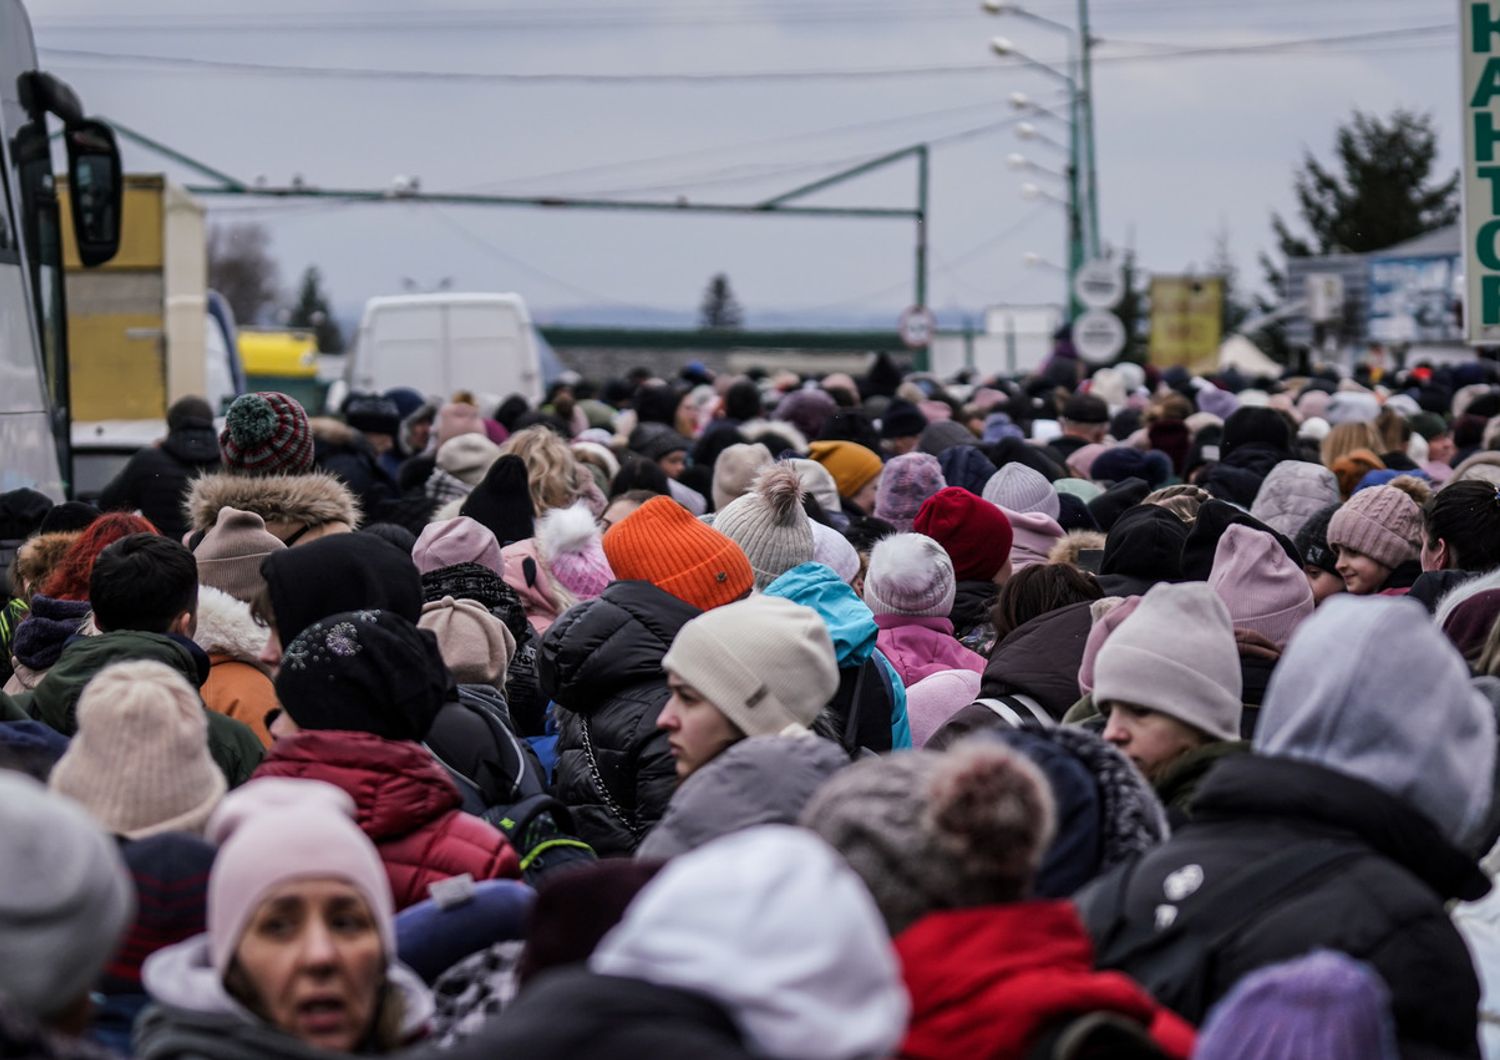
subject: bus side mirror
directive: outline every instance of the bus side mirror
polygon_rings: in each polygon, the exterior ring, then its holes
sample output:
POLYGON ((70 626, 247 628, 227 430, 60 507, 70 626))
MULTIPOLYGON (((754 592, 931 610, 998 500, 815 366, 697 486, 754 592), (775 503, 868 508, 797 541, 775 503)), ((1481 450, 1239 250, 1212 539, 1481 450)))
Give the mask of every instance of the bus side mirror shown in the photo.
POLYGON ((124 183, 120 155, 113 131, 106 123, 91 119, 83 119, 65 126, 64 137, 67 149, 71 214, 79 258, 84 267, 103 265, 115 256, 120 243, 124 183))

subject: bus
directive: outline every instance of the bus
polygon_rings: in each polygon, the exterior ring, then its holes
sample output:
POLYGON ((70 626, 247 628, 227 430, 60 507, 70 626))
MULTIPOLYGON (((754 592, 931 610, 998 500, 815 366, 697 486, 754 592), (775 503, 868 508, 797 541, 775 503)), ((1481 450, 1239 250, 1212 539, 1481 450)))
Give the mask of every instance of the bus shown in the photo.
POLYGON ((123 187, 119 150, 112 130, 103 122, 87 118, 76 94, 62 81, 38 68, 30 19, 21 0, 0 0, 0 211, 0 492, 28 485, 58 500, 70 495, 72 475, 66 311, 63 276, 63 226, 51 156, 51 124, 60 128, 68 159, 70 217, 78 259, 91 268, 111 260, 119 246, 123 187))

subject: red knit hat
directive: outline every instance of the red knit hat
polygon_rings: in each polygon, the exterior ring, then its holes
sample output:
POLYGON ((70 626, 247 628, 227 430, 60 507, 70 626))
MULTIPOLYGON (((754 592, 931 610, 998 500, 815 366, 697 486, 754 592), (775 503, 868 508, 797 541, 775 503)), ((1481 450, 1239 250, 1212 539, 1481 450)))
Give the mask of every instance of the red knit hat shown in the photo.
POLYGON ((994 504, 960 487, 950 487, 941 490, 924 502, 914 521, 913 530, 937 540, 952 559, 956 581, 991 581, 1009 559, 1013 538, 1012 526, 1004 513, 994 504))
POLYGON ((617 580, 644 580, 704 611, 744 598, 751 589, 755 578, 746 555, 732 539, 697 520, 687 509, 666 496, 655 497, 609 529, 603 537, 603 549, 617 580))
POLYGON ((250 475, 301 474, 311 471, 314 461, 314 444, 306 412, 296 400, 283 393, 268 391, 242 395, 231 404, 226 415, 226 425, 219 438, 220 451, 226 469, 250 475))

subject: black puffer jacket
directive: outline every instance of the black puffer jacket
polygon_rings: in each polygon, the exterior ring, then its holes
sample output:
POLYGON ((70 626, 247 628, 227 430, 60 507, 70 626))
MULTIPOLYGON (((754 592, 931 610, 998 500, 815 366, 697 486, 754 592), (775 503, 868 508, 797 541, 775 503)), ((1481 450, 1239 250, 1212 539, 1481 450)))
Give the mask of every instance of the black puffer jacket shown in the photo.
MULTIPOLYGON (((1311 763, 1246 754, 1221 760, 1203 781, 1192 807, 1194 820, 1164 844, 1079 892, 1077 903, 1098 949, 1099 967, 1115 968, 1138 979, 1161 1002, 1194 1023, 1247 972, 1326 946, 1370 963, 1389 986, 1402 1055, 1477 1057, 1476 1016, 1480 991, 1469 953, 1443 908, 1449 898, 1478 899, 1490 886, 1473 861, 1453 847, 1423 815, 1372 785, 1311 763), (1113 948, 1120 928, 1158 923, 1166 894, 1184 916, 1243 870, 1253 870, 1282 852, 1304 845, 1349 851, 1352 858, 1303 882, 1209 952, 1201 1007, 1168 989, 1113 948), (1117 886, 1123 872, 1131 873, 1123 893, 1117 886)), ((1207 933, 1231 926, 1226 923, 1205 925, 1207 933)))
POLYGON ((666 733, 655 726, 669 695, 661 661, 681 627, 698 614, 697 609, 646 582, 616 582, 600 596, 566 611, 545 633, 536 661, 540 690, 556 704, 559 735, 554 785, 556 796, 572 809, 577 834, 602 857, 630 854, 647 831, 662 816, 677 782, 666 733))
POLYGON ((132 456, 126 465, 104 488, 99 498, 101 510, 139 510, 164 535, 179 541, 190 528, 183 505, 191 478, 218 470, 221 463, 216 434, 211 424, 185 426, 173 431, 158 445, 143 449, 132 456))

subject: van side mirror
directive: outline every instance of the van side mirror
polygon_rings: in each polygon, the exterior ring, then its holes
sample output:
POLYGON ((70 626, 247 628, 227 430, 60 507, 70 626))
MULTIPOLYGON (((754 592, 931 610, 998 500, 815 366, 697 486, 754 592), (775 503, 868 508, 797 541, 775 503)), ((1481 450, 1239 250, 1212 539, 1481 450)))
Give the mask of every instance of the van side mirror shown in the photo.
POLYGON ((64 132, 68 161, 70 207, 79 259, 86 268, 102 265, 114 257, 120 244, 124 183, 120 155, 113 131, 106 123, 92 119, 82 119, 66 126, 64 132))

